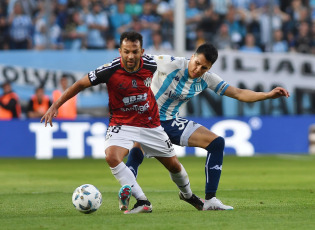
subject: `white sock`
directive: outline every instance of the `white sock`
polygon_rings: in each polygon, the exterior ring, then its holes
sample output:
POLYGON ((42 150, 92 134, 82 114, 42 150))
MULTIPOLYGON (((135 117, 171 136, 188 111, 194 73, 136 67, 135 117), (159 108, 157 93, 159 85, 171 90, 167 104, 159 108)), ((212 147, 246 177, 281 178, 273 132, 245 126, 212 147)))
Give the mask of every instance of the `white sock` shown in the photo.
POLYGON ((130 185, 132 187, 131 192, 132 190, 132 194, 137 200, 140 199, 145 200, 147 199, 144 193, 141 188, 137 182, 135 177, 133 173, 131 171, 125 164, 126 163, 122 162, 112 169, 110 166, 111 171, 114 176, 119 182, 122 186, 128 184, 126 185, 130 185))
POLYGON ((177 187, 178 187, 185 198, 188 199, 192 196, 192 191, 190 187, 190 183, 189 181, 188 174, 182 164, 181 166, 181 170, 179 173, 173 174, 175 173, 170 173, 171 179, 176 183, 177 187))

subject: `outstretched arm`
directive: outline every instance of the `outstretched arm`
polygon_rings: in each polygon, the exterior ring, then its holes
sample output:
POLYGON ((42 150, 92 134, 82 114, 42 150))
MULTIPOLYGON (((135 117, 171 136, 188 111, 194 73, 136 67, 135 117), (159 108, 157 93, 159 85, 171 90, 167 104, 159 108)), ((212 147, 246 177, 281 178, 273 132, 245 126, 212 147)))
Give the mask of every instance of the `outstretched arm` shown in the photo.
POLYGON ((86 88, 91 86, 91 83, 88 77, 88 75, 85 75, 83 78, 77 81, 64 92, 58 100, 53 103, 41 119, 41 121, 39 122, 45 121, 45 128, 47 125, 49 122, 51 127, 53 118, 57 116, 58 110, 58 108, 71 98, 76 95, 81 91, 85 89, 86 88))
POLYGON ((288 97, 290 96, 289 92, 285 89, 281 87, 277 87, 272 90, 268 92, 257 92, 250 90, 246 89, 242 89, 231 86, 229 86, 226 90, 224 94, 225 95, 243 102, 254 102, 269 99, 275 99, 281 97, 288 97))

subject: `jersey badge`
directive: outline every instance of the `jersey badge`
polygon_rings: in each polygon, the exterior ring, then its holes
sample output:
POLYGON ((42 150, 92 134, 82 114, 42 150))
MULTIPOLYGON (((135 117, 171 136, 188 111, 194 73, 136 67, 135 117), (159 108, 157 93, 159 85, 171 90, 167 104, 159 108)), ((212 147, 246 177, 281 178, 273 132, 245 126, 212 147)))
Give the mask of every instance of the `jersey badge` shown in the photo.
POLYGON ((172 55, 171 57, 171 61, 174 61, 175 59, 172 55))
POLYGON ((177 82, 178 81, 180 80, 178 76, 174 76, 176 77, 174 78, 177 82))
POLYGON ((196 85, 195 83, 195 91, 198 92, 202 91, 202 88, 201 83, 197 83, 196 85))
POLYGON ((144 80, 144 84, 146 87, 150 87, 152 82, 152 79, 148 77, 144 80))
POLYGON ((125 83, 120 83, 117 88, 120 90, 124 90, 128 88, 124 87, 125 83))
POLYGON ((137 88, 138 86, 137 87, 137 82, 134 78, 132 81, 132 86, 133 88, 137 88))

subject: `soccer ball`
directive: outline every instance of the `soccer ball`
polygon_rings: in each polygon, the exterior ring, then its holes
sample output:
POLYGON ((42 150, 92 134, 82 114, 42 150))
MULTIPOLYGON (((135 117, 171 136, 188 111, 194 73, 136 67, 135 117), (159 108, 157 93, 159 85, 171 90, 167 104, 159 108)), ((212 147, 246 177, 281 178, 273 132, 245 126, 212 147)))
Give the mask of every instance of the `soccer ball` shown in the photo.
POLYGON ((94 186, 90 184, 83 184, 75 189, 72 196, 72 202, 75 208, 79 211, 83 213, 88 214, 94 212, 98 210, 102 203, 102 195, 98 189, 94 186))

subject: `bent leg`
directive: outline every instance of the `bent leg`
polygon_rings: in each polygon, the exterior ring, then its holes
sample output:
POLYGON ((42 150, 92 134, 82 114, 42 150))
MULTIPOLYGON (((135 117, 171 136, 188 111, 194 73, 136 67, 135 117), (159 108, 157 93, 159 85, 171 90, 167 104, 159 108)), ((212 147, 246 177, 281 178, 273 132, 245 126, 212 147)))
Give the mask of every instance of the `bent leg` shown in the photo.
POLYGON ((188 175, 185 169, 176 156, 172 157, 168 157, 170 158, 164 157, 156 157, 157 161, 158 160, 169 170, 170 176, 173 181, 177 186, 178 187, 185 198, 190 198, 192 195, 192 191, 190 187, 190 183, 188 175))
POLYGON ((205 187, 206 199, 210 199, 216 196, 216 191, 217 191, 221 175, 223 159, 223 155, 225 143, 223 138, 218 136, 209 130, 202 126, 195 131, 188 140, 189 146, 194 146, 203 148, 207 150, 207 156, 205 166, 206 183, 205 187))
POLYGON ((198 147, 206 149, 206 148, 212 141, 218 137, 219 136, 209 130, 203 126, 201 126, 192 133, 188 140, 188 146, 194 147, 198 147))

